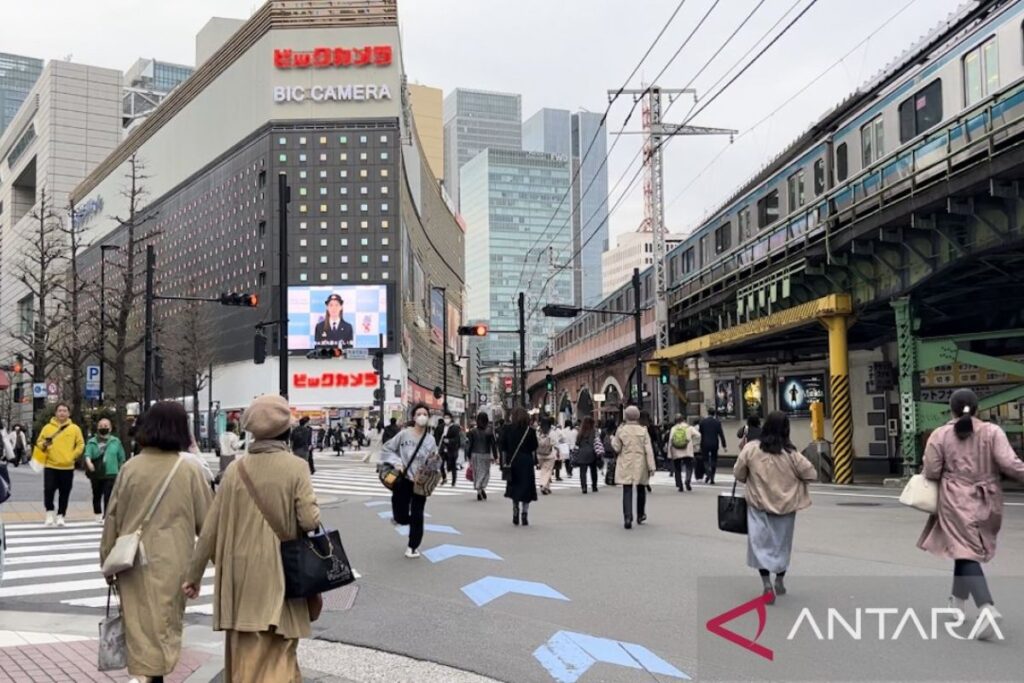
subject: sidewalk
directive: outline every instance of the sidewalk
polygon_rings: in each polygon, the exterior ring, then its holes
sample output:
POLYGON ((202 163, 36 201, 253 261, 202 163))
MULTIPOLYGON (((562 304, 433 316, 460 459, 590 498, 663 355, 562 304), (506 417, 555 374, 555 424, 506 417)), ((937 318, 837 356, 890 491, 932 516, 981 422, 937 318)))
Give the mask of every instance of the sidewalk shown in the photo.
MULTIPOLYGON (((76 683, 91 681, 123 683, 131 679, 126 671, 97 673, 97 629, 101 616, 31 612, 0 611, 0 680, 15 683, 76 683)), ((299 643, 299 661, 305 683, 388 683, 398 680, 413 680, 423 683, 495 683, 493 679, 432 663, 370 649, 308 638, 299 643)), ((221 683, 223 679, 223 638, 221 633, 213 632, 207 624, 186 624, 183 634, 181 659, 175 671, 166 677, 167 683, 221 683)))

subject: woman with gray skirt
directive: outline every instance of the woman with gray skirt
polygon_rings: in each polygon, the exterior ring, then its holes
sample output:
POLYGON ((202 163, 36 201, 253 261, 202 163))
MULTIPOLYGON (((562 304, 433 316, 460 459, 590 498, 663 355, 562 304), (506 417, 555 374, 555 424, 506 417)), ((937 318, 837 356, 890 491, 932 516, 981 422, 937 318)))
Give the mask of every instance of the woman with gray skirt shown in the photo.
POLYGON ((470 461, 473 473, 473 482, 478 501, 487 499, 486 489, 489 483, 491 468, 492 464, 497 461, 497 442, 494 434, 489 425, 489 420, 486 413, 480 413, 476 420, 476 427, 468 432, 467 439, 469 451, 468 457, 470 461))
POLYGON ((759 439, 748 443, 739 454, 733 470, 736 480, 745 484, 745 496, 748 506, 748 543, 747 564, 759 572, 768 604, 773 604, 777 595, 784 595, 787 591, 783 580, 790 563, 796 512, 812 505, 807 484, 818 477, 813 464, 797 450, 790 440, 790 424, 787 416, 781 412, 772 412, 765 420, 759 439), (771 581, 771 572, 776 574, 774 586, 771 581))

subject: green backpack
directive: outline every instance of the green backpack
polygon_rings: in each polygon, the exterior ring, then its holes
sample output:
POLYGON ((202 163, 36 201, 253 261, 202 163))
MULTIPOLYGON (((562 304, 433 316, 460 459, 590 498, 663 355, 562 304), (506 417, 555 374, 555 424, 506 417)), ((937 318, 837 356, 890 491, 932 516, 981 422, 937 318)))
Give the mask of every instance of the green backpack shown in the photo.
POLYGON ((685 449, 688 445, 689 441, 688 428, 685 426, 679 426, 673 429, 671 439, 672 447, 678 449, 685 449))

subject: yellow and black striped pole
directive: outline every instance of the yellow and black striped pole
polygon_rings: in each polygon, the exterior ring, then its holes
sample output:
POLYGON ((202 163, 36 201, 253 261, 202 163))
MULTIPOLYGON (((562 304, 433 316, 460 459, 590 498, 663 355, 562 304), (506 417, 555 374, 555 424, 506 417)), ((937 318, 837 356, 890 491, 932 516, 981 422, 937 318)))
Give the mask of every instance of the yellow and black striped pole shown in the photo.
POLYGON ((853 484, 853 431, 848 360, 848 341, 847 334, 848 318, 844 316, 831 316, 820 319, 828 331, 831 405, 832 409, 831 419, 833 442, 833 481, 838 484, 853 484))

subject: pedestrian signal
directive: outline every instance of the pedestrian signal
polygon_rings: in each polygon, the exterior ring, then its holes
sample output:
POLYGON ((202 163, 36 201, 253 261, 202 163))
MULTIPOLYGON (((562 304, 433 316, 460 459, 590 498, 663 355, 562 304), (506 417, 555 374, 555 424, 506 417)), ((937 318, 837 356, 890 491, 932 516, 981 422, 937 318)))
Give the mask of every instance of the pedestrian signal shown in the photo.
POLYGON ((659 370, 659 381, 661 385, 666 385, 670 383, 670 366, 667 364, 661 364, 659 370))
POLYGON ((478 325, 462 326, 458 326, 458 334, 461 336, 488 336, 488 325, 484 324, 476 324, 478 325))
POLYGON ((384 355, 383 352, 374 352, 372 359, 372 367, 375 372, 379 374, 383 372, 384 355))
POLYGON ((545 382, 546 391, 550 392, 554 391, 555 387, 555 380, 553 375, 549 373, 546 375, 545 382))
POLYGON ((267 337, 262 333, 257 333, 254 338, 254 364, 262 364, 265 362, 267 355, 267 337))
POLYGON ((383 399, 384 395, 383 389, 378 388, 374 390, 373 395, 374 401, 377 402, 381 401, 383 399))

